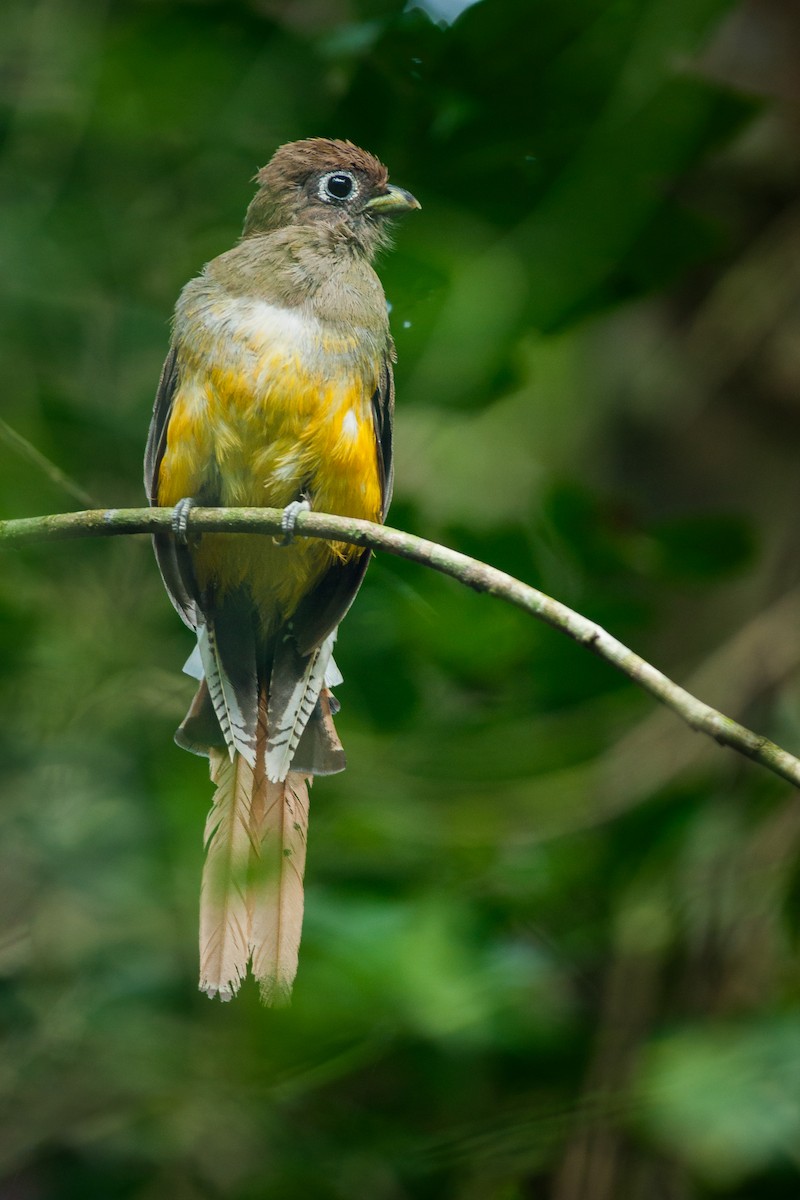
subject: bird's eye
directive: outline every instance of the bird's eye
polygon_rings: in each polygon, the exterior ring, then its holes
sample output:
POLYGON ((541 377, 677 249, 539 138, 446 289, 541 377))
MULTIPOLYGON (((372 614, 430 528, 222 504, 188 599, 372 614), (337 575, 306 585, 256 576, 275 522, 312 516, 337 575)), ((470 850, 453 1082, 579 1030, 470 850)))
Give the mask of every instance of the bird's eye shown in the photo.
POLYGON ((343 171, 327 173, 320 181, 319 190, 320 197, 327 201, 344 201, 353 197, 358 192, 358 186, 354 178, 349 172, 343 171))

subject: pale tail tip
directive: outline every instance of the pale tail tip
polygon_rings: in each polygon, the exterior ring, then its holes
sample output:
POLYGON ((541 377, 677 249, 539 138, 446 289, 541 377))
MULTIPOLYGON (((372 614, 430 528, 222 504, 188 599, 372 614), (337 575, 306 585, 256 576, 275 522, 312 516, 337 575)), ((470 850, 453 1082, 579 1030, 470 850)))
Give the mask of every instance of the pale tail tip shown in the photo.
POLYGON ((205 994, 212 1000, 217 998, 224 1003, 231 1001, 236 993, 230 987, 224 986, 218 987, 212 984, 206 984, 200 983, 199 990, 205 994))

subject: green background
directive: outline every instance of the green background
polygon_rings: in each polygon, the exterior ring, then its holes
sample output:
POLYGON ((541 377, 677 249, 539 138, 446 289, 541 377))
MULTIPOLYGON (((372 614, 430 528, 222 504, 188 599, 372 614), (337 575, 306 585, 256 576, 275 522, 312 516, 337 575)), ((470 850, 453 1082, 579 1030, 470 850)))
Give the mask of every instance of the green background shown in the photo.
MULTIPOLYGON (((242 1200, 529 1200, 782 1200, 800 1186, 800 1029, 798 957, 800 808, 789 786, 689 730, 598 659, 518 612, 411 565, 380 555, 340 633, 341 729, 350 768, 313 788, 304 940, 293 1008, 264 1011, 250 983, 232 1005, 212 1004, 196 991, 196 914, 204 818, 212 796, 205 765, 171 743, 192 689, 180 670, 190 641, 165 597, 145 538, 7 550, 0 559, 0 1181, 1 1200, 215 1198, 242 1200)), ((707 0, 492 0, 424 9, 395 0, 201 1, 4 0, 0 77, 0 332, 3 418, 105 507, 141 504, 141 456, 173 303, 182 284, 237 238, 255 172, 281 142, 311 135, 348 137, 378 154, 422 203, 381 263, 398 351, 397 485, 390 522, 480 557, 575 606, 709 702, 796 751, 800 747, 798 509, 800 486, 800 26, 793 3, 707 0)), ((13 447, 0 440, 0 516, 32 515, 82 506, 13 447)))

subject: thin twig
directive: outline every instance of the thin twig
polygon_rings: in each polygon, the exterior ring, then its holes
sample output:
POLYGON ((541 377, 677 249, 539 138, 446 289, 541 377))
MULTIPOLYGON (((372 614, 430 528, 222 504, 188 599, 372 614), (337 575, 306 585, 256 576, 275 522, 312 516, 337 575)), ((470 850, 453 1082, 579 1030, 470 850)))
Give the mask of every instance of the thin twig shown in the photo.
MULTIPOLYGON (((748 729, 690 694, 599 626, 553 598, 495 568, 433 542, 391 528, 356 519, 309 512, 297 516, 296 534, 380 549, 430 567, 478 591, 493 594, 554 627, 611 664, 679 715, 690 727, 743 754, 794 785, 800 787, 800 760, 773 742, 748 729)), ((0 545, 171 530, 172 509, 114 509, 71 513, 0 522, 0 545)), ((263 508, 197 509, 190 511, 189 522, 191 532, 263 533, 280 533, 282 510, 263 508)))
POLYGON ((0 417, 0 437, 17 453, 40 470, 56 486, 70 495, 81 504, 92 506, 96 505, 95 499, 27 439, 0 417))

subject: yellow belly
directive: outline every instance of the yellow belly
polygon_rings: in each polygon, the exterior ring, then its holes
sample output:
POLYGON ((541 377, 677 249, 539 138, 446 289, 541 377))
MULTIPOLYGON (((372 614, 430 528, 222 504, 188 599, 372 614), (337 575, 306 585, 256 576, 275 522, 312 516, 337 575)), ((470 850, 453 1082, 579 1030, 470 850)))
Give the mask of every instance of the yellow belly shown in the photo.
MULTIPOLYGON (((199 361, 185 365, 173 403, 158 483, 158 503, 170 507, 183 497, 216 496, 220 505, 283 507, 306 492, 317 510, 372 520, 379 520, 382 500, 371 401, 375 382, 351 370, 336 381, 315 377, 290 355, 271 354, 242 369, 210 368, 199 361)), ((205 535, 191 551, 199 586, 213 586, 219 594, 241 585, 250 591, 266 631, 287 618, 335 561, 343 561, 363 553, 357 547, 300 538, 289 547, 276 546, 271 535, 205 535)))

